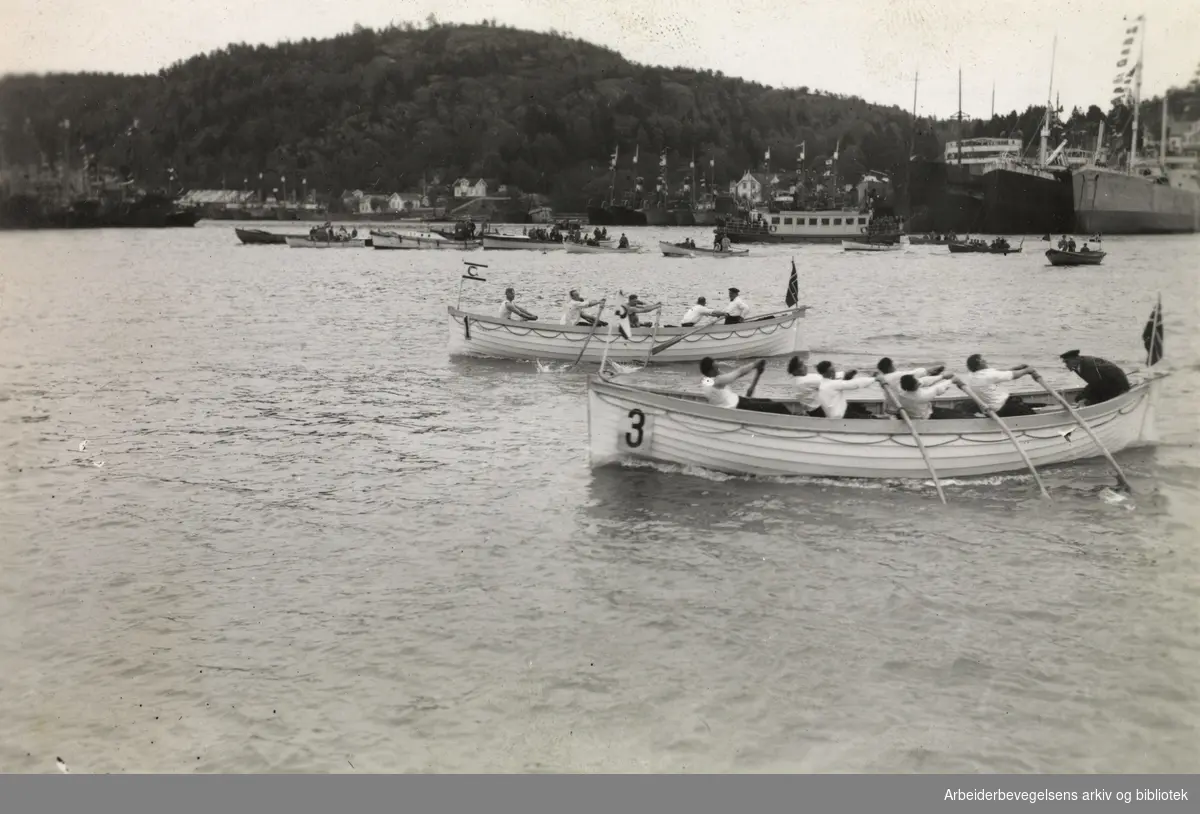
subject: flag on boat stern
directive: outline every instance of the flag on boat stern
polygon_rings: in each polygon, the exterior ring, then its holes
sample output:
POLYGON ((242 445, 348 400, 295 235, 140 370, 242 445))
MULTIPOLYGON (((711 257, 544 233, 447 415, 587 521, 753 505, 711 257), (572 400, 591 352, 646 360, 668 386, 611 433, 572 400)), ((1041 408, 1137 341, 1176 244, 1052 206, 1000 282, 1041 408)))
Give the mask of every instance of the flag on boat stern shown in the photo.
POLYGON ((795 307, 798 303, 798 278, 797 271, 793 258, 791 268, 791 272, 785 298, 785 304, 789 307, 795 307))
POLYGON ((1159 299, 1143 330, 1143 343, 1147 353, 1147 365, 1152 366, 1162 359, 1163 353, 1163 317, 1161 301, 1161 294, 1159 299))

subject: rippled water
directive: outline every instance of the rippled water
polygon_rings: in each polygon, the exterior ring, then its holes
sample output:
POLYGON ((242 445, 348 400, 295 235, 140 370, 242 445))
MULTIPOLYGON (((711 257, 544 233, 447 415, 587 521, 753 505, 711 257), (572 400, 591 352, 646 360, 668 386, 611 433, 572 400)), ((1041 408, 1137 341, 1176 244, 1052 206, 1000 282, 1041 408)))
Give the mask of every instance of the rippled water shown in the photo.
MULTIPOLYGON (((749 260, 666 260, 653 249, 666 230, 627 229, 646 254, 625 256, 475 251, 488 283, 468 285, 463 297, 492 310, 509 283, 534 310, 553 314, 572 285, 591 297, 632 291, 669 304, 673 322, 697 293, 719 301, 736 284, 761 311, 781 305, 791 258, 796 258, 813 356, 862 366, 887 353, 903 363, 944 360, 956 366, 977 350, 1000 366, 1029 361, 1069 384, 1056 355, 1072 347, 1138 366, 1141 328, 1160 290, 1166 306, 1167 383, 1159 418, 1162 446, 1118 455, 1137 492, 1131 501, 1111 502, 1103 461, 1045 471, 1051 504, 1022 476, 950 485, 944 508, 930 486, 739 479, 652 469, 588 469, 584 374, 538 373, 533 363, 449 358, 447 316, 467 254, 243 248, 226 222, 188 230, 2 234, 0 245, 0 770, 52 772, 58 755, 75 771, 802 771, 1191 772, 1200 757, 1200 564, 1195 538, 1200 501, 1198 237, 1112 239, 1102 268, 1050 269, 1032 239, 1021 256, 950 256, 942 246, 864 257, 829 247, 753 247, 749 260)), ((636 376, 695 386, 688 366, 636 376)), ((773 363, 758 392, 782 392, 782 362, 773 363)), ((709 237, 699 228, 671 230, 671 239, 709 237)))

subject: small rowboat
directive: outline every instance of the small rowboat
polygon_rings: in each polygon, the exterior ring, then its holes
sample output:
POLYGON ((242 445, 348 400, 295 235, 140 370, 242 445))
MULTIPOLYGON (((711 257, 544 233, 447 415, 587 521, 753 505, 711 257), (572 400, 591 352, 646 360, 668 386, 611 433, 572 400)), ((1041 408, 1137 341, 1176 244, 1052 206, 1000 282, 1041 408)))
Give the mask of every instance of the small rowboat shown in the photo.
POLYGON ((560 324, 556 321, 515 321, 464 311, 448 305, 451 354, 525 360, 553 360, 574 361, 583 350, 582 362, 600 362, 606 351, 609 359, 617 362, 650 361, 657 363, 695 362, 707 356, 717 359, 759 358, 808 351, 799 328, 807 306, 802 306, 733 325, 718 324, 697 329, 693 328, 640 326, 632 329, 631 339, 625 339, 616 328, 616 318, 602 314, 601 319, 609 322, 612 329, 607 328, 560 324), (650 348, 686 334, 684 338, 652 357, 650 348))
POLYGON ((1100 251, 1071 252, 1054 249, 1048 249, 1045 253, 1051 265, 1056 266, 1067 266, 1100 265, 1107 253, 1100 251))
POLYGON ((900 251, 906 247, 903 243, 873 243, 849 240, 843 240, 841 243, 844 251, 879 252, 900 251))
POLYGON ((525 235, 513 235, 485 234, 482 239, 482 245, 484 250, 495 249, 517 249, 546 251, 563 250, 564 244, 560 242, 537 240, 525 235))
POLYGON ((682 246, 664 241, 659 241, 659 248, 666 257, 713 257, 721 259, 727 259, 737 257, 744 257, 750 254, 749 249, 742 249, 718 250, 699 247, 682 246))
POLYGON ((355 238, 331 241, 315 241, 306 236, 286 236, 286 243, 291 248, 313 248, 324 249, 328 248, 337 249, 364 248, 367 240, 363 238, 355 238))
POLYGON ((246 229, 235 226, 235 233, 241 242, 248 245, 285 245, 286 241, 287 235, 271 233, 260 229, 246 229))
POLYGON ((1021 253, 1023 247, 1002 247, 982 246, 965 243, 952 243, 947 244, 951 253, 977 253, 998 254, 1021 253))
MULTIPOLYGON (((655 390, 611 381, 592 375, 588 383, 588 418, 592 467, 631 459, 698 467, 736 475, 841 477, 868 479, 929 479, 928 468, 904 421, 890 419, 830 419, 772 414, 712 406, 698 393, 655 390)), ((1004 432, 989 417, 913 421, 940 479, 1027 471, 1025 463, 1004 432)), ((1097 405, 1075 408, 1110 452, 1154 442, 1154 406, 1162 373, 1133 386, 1127 393, 1097 405)), ((1067 411, 1057 407, 1034 415, 1004 419, 1034 466, 1069 463, 1103 454, 1067 411)))
POLYGON ((623 248, 603 245, 593 246, 581 243, 567 242, 563 245, 568 253, 621 253, 625 254, 634 253, 638 253, 640 249, 633 247, 623 248))

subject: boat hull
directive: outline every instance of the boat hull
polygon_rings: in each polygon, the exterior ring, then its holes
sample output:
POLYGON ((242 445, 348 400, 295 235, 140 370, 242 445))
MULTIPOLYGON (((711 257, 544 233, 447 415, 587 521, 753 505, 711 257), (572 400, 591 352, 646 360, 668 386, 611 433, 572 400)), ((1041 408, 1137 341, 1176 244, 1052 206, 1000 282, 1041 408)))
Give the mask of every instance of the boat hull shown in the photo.
POLYGON ((582 362, 600 362, 608 348, 608 359, 618 362, 646 361, 651 347, 687 333, 685 338, 650 358, 651 362, 660 364, 698 361, 708 356, 718 359, 760 358, 808 351, 800 325, 805 312, 803 307, 779 314, 773 319, 730 325, 719 324, 693 332, 693 328, 634 327, 631 339, 622 338, 611 318, 609 327, 566 326, 553 322, 518 322, 466 312, 448 307, 451 354, 525 360, 549 360, 574 361, 583 350, 582 362))
POLYGON ((509 236, 485 235, 482 239, 482 247, 486 250, 523 250, 546 251, 560 251, 564 249, 564 243, 547 241, 537 241, 524 236, 509 236))
POLYGON ((1073 176, 1075 230, 1080 233, 1123 234, 1147 234, 1192 233, 1200 231, 1200 193, 1155 183, 1135 175, 1090 168, 1074 171, 1073 176))
POLYGON ((841 243, 844 251, 877 252, 893 252, 903 250, 904 245, 900 243, 893 244, 873 243, 866 243, 857 241, 843 240, 841 243))
POLYGON ((1020 246, 1014 248, 1010 247, 1005 249, 995 249, 990 247, 980 247, 957 243, 949 243, 948 246, 950 253, 960 254, 961 253, 972 253, 993 254, 1006 255, 1012 253, 1021 253, 1022 249, 1020 246))
POLYGON ((750 251, 746 249, 731 249, 727 251, 720 251, 698 247, 681 247, 666 241, 659 241, 659 248, 666 257, 712 257, 720 259, 726 259, 746 257, 750 255, 750 251))
POLYGON ((1051 265, 1056 266, 1091 266, 1100 265, 1107 253, 1101 252, 1068 252, 1049 248, 1045 253, 1051 265))
POLYGON ((984 200, 981 225, 974 229, 987 234, 1037 234, 1070 232, 1074 219, 1072 184, 1068 173, 1039 172, 1035 173, 1003 168, 990 171, 983 175, 984 200))
POLYGON ((244 229, 235 227, 235 233, 241 242, 248 245, 286 245, 286 235, 276 234, 256 229, 244 229))
MULTIPOLYGON (((861 419, 837 420, 769 414, 710 406, 698 396, 688 398, 621 385, 591 375, 588 385, 588 414, 591 463, 595 467, 630 459, 697 467, 736 475, 841 477, 867 479, 929 479, 925 462, 904 422, 896 419, 861 419)), ((941 479, 1028 471, 1026 465, 1006 435, 990 419, 916 420, 914 425, 941 479)), ((1154 442, 1154 415, 1158 378, 1139 384, 1115 400, 1077 409, 1110 452, 1154 442)), ((1035 466, 1069 463, 1103 454, 1065 411, 1059 411, 1005 420, 1035 466)))
POLYGON ((618 247, 605 245, 595 246, 570 242, 566 242, 564 245, 566 253, 591 254, 607 254, 618 253, 623 254, 638 253, 637 249, 632 247, 623 249, 618 247))
POLYGON ((371 231, 371 235, 374 248, 378 250, 466 250, 478 247, 482 241, 457 240, 449 239, 437 233, 400 233, 371 231))
POLYGON ((364 248, 367 240, 359 238, 337 241, 314 241, 306 237, 298 237, 286 236, 286 244, 291 248, 343 249, 364 248))

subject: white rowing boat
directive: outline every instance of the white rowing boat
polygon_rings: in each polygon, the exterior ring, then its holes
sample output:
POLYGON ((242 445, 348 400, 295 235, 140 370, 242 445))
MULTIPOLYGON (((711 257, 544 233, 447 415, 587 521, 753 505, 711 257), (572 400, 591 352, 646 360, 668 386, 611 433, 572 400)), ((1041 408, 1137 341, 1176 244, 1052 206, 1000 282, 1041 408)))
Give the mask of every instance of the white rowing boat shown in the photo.
POLYGON ((881 243, 873 243, 851 240, 841 240, 843 251, 884 252, 889 252, 900 251, 904 249, 906 244, 902 243, 889 244, 881 243))
POLYGON ((372 231, 371 236, 374 248, 381 250, 429 250, 462 249, 474 248, 480 245, 479 241, 473 241, 453 240, 439 234, 431 232, 414 232, 372 231))
POLYGON ((329 248, 337 249, 364 248, 366 241, 362 238, 358 238, 330 241, 315 241, 306 236, 286 236, 286 242, 289 248, 318 248, 322 249, 329 248))
MULTIPOLYGON (((868 479, 929 479, 928 468, 905 423, 897 419, 830 419, 780 415, 711 406, 700 394, 637 387, 590 376, 588 386, 588 414, 591 462, 594 467, 629 459, 690 466, 737 475, 842 477, 868 479)), ((940 478, 988 475, 1028 471, 1025 463, 1007 435, 988 417, 913 421, 940 478)), ((1162 373, 1134 385, 1129 392, 1101 404, 1076 409, 1110 453, 1155 442, 1155 406, 1162 373)), ((1061 464, 1095 457, 1103 453, 1067 412, 1057 407, 1035 415, 1003 419, 1034 466, 1061 464)))
POLYGON ((531 250, 548 251, 563 250, 564 244, 560 242, 537 240, 526 235, 515 235, 485 234, 482 239, 483 249, 531 250))
POLYGON ((713 257, 721 259, 726 259, 738 257, 745 257, 749 255, 749 249, 740 249, 718 250, 699 247, 682 246, 664 241, 659 241, 659 248, 666 257, 713 257))
POLYGON ((569 325, 543 321, 529 322, 501 319, 448 306, 451 354, 527 360, 555 360, 574 361, 583 350, 582 362, 600 362, 606 351, 609 359, 618 362, 647 361, 658 363, 695 362, 707 356, 720 360, 766 357, 808 351, 799 325, 808 306, 800 306, 770 316, 732 325, 717 324, 708 327, 694 328, 640 326, 632 329, 631 338, 625 339, 617 329, 617 320, 610 314, 603 314, 600 319, 612 322, 612 328, 569 325), (651 348, 683 335, 687 336, 659 353, 649 357, 651 348))
POLYGON ((568 242, 564 244, 567 253, 622 253, 624 254, 637 253, 641 250, 635 247, 631 247, 623 248, 605 245, 593 246, 580 243, 568 242))

